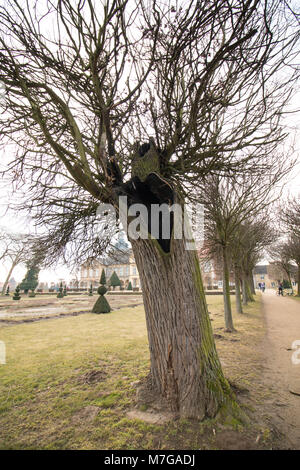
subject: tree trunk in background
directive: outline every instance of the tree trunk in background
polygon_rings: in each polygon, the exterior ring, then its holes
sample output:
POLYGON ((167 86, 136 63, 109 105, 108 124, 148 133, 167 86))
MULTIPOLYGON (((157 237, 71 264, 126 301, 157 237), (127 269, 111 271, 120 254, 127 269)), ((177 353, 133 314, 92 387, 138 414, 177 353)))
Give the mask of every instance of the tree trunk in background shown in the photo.
POLYGON ((186 251, 184 240, 172 240, 170 253, 165 253, 161 248, 156 240, 144 240, 140 239, 131 241, 136 262, 143 285, 143 294, 150 352, 151 372, 150 376, 153 388, 170 403, 172 410, 178 413, 183 417, 201 419, 214 416, 225 402, 232 399, 229 386, 223 374, 216 350, 202 282, 199 263, 196 251, 186 251))
POLYGON ((12 262, 11 266, 5 281, 2 290, 1 295, 5 295, 7 287, 13 271, 14 269, 17 265, 19 261, 18 257, 16 257, 12 262))
POLYGON ((250 275, 249 274, 249 279, 250 291, 252 295, 256 295, 255 287, 254 282, 253 275, 252 271, 250 275))
POLYGON ((245 276, 243 274, 242 283, 242 304, 247 306, 248 302, 247 288, 245 276))
POLYGON ((292 295, 294 291, 294 290, 293 288, 291 276, 289 272, 287 272, 288 280, 290 287, 292 291, 292 295))
POLYGON ((223 268, 223 292, 224 306, 225 326, 226 330, 230 332, 230 331, 234 331, 231 306, 230 293, 229 276, 230 278, 228 263, 227 249, 226 246, 222 246, 223 268))
POLYGON ((236 309, 238 313, 243 313, 242 306, 241 296, 240 281, 239 275, 236 269, 235 271, 235 291, 236 305, 236 309))
POLYGON ((252 275, 247 275, 246 280, 245 278, 246 284, 247 300, 251 302, 253 302, 255 301, 253 295, 252 296, 251 285, 251 280, 250 276, 252 275))

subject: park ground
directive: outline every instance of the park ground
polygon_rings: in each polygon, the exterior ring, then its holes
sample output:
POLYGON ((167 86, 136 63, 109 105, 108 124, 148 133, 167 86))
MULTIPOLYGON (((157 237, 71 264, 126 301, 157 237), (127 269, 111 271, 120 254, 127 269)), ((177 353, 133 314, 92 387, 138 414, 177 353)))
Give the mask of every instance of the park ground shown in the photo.
POLYGON ((7 298, 0 298, 0 340, 6 342, 6 365, 0 365, 0 449, 244 449, 275 449, 300 448, 300 437, 297 433, 300 428, 300 397, 288 389, 297 387, 297 381, 290 382, 291 342, 300 338, 300 304, 296 299, 278 298, 271 292, 266 292, 246 307, 243 315, 235 313, 234 299, 232 299, 236 333, 225 333, 224 326, 222 296, 206 296, 218 351, 225 375, 236 394, 241 408, 249 418, 241 421, 230 416, 200 422, 184 419, 171 419, 167 411, 142 402, 138 393, 138 384, 148 375, 149 357, 145 319, 141 295, 113 295, 108 297, 114 311, 107 315, 97 315, 89 313, 96 297, 68 296, 63 299, 48 296, 14 302, 7 298))

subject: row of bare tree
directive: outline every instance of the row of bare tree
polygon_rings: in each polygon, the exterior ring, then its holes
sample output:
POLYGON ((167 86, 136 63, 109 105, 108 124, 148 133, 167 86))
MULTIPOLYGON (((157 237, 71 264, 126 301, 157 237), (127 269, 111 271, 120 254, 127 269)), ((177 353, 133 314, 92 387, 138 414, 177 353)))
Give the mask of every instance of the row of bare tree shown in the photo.
POLYGON ((275 189, 283 174, 282 168, 278 168, 271 174, 252 177, 248 175, 235 178, 224 178, 217 176, 213 176, 208 179, 199 196, 205 207, 205 257, 218 259, 223 269, 223 287, 225 326, 227 331, 233 331, 234 329, 230 296, 230 272, 234 272, 235 284, 236 306, 237 312, 243 313, 243 305, 247 305, 248 301, 253 299, 254 290, 253 279, 253 271, 256 264, 264 255, 269 245, 274 242, 276 235, 268 209, 277 198, 275 189))
POLYGON ((285 173, 281 165, 277 164, 272 174, 250 177, 227 178, 216 176, 211 176, 198 194, 198 199, 205 205, 205 238, 203 254, 203 258, 209 260, 215 259, 223 268, 223 284, 225 327, 227 331, 234 331, 230 294, 230 273, 233 272, 235 283, 236 311, 243 314, 243 305, 247 305, 248 301, 252 301, 255 290, 253 279, 253 272, 257 263, 264 258, 271 258, 274 265, 279 267, 284 273, 292 289, 292 275, 297 271, 298 281, 297 294, 300 295, 300 205, 299 196, 286 201, 284 201, 277 187, 285 173))

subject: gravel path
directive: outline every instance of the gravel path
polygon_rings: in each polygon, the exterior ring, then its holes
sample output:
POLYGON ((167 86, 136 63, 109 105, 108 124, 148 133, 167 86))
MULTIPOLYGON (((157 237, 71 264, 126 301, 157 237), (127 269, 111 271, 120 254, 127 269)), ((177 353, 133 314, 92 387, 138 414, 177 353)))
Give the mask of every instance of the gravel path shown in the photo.
POLYGON ((265 361, 264 382, 276 390, 277 398, 276 402, 277 408, 276 416, 278 428, 283 432, 294 448, 300 449, 300 300, 277 296, 271 289, 262 295, 263 299, 263 309, 266 325, 267 334, 263 347, 263 352, 265 361), (293 363, 293 359, 298 362, 298 364, 293 363), (294 343, 298 340, 298 344, 294 343))

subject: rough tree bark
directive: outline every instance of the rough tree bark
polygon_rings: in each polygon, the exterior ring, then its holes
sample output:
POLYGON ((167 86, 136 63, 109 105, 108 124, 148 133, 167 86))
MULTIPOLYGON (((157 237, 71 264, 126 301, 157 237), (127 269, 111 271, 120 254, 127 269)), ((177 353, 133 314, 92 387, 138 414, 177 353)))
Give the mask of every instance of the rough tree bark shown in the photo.
POLYGON ((232 400, 230 389, 222 371, 216 350, 205 298, 198 259, 196 251, 186 251, 184 240, 176 240, 172 239, 170 253, 163 251, 156 240, 132 240, 132 247, 142 283, 150 352, 152 384, 156 391, 168 400, 173 410, 184 417, 201 419, 214 416, 220 408, 232 400))

